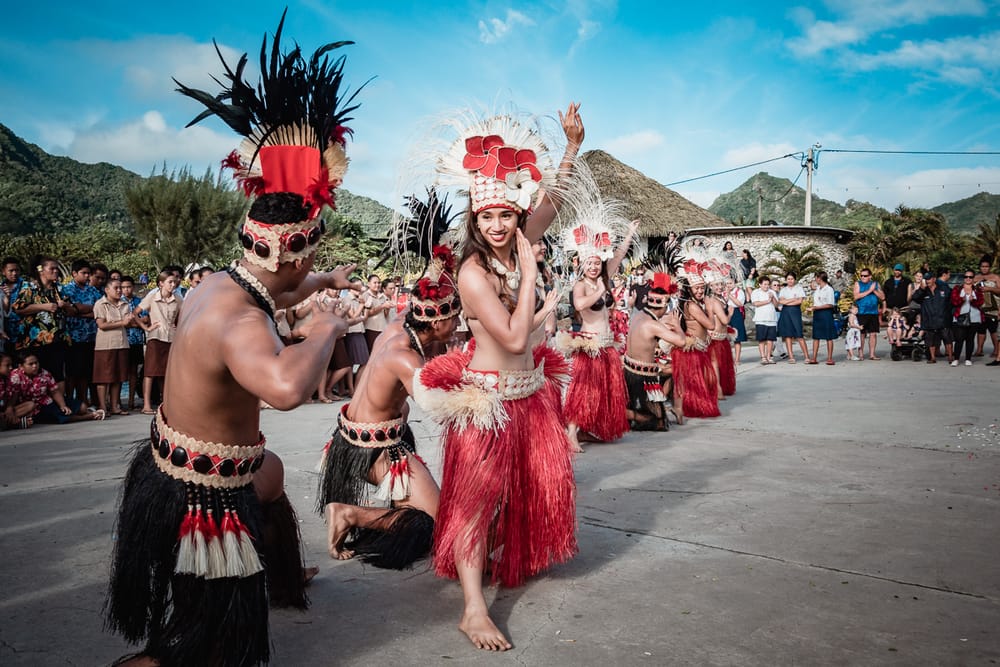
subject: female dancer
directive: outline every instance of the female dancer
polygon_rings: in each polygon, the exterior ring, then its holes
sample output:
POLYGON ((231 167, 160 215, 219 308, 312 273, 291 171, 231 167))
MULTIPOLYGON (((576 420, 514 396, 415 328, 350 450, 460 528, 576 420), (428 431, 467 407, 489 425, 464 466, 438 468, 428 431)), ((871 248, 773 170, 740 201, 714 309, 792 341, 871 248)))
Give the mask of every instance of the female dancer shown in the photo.
MULTIPOLYGON (((563 352, 572 355, 572 375, 563 411, 567 424, 567 433, 574 452, 582 452, 577 434, 580 429, 602 442, 617 441, 628 429, 625 400, 627 395, 619 350, 610 327, 610 309, 614 302, 610 290, 610 276, 615 275, 631 244, 640 221, 636 220, 629 225, 625 239, 610 258, 610 237, 604 246, 570 243, 583 259, 581 276, 573 288, 573 302, 581 321, 580 332, 561 332, 556 343, 563 352)), ((566 239, 572 242, 581 228, 588 229, 586 224, 569 229, 566 239)), ((585 234, 589 241, 592 234, 585 234)))
MULTIPOLYGON (((415 380, 415 398, 423 408, 444 422, 445 454, 439 512, 436 520, 433 551, 435 570, 441 576, 458 577, 464 594, 464 609, 459 627, 478 648, 504 651, 512 646, 490 617, 483 592, 483 575, 488 563, 492 582, 514 587, 551 564, 567 560, 576 552, 575 523, 575 490, 569 445, 560 415, 559 376, 567 370, 561 354, 545 346, 531 350, 547 313, 556 305, 557 290, 541 301, 535 289, 538 273, 530 243, 540 238, 556 214, 558 202, 546 191, 530 216, 528 212, 540 184, 556 185, 555 172, 546 168, 545 147, 527 127, 507 115, 476 122, 464 130, 439 163, 442 185, 450 175, 470 191, 471 203, 458 281, 463 311, 475 340, 471 352, 454 351, 428 362, 415 380), (508 170, 506 158, 518 164, 508 170)), ((567 176, 585 131, 575 103, 560 118, 568 143, 560 170, 567 176)))

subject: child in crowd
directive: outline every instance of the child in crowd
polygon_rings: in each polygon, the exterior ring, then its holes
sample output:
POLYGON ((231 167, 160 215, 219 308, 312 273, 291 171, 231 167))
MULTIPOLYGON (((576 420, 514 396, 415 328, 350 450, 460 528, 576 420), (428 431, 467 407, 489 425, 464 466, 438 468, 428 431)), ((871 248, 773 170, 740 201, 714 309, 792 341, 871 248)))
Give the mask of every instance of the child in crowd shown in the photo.
POLYGON ((127 409, 131 410, 136 408, 136 398, 140 398, 140 367, 143 362, 145 338, 144 330, 140 325, 139 319, 145 319, 138 307, 142 300, 135 292, 135 280, 130 276, 123 276, 121 280, 122 300, 128 303, 135 318, 131 326, 126 328, 127 337, 129 344, 128 369, 128 405, 127 409))
POLYGON ((907 328, 904 334, 904 338, 909 339, 918 339, 922 338, 924 333, 921 326, 920 316, 919 312, 914 319, 913 324, 907 328))
POLYGON ((906 328, 906 324, 899 307, 892 307, 887 323, 886 337, 891 346, 897 346, 902 339, 906 328))
POLYGON ((861 326, 858 319, 858 308, 856 304, 852 304, 849 309, 848 322, 848 329, 845 342, 845 346, 848 360, 860 361, 862 356, 861 349, 861 326))
POLYGON ((99 407, 108 414, 121 415, 129 415, 128 411, 122 408, 120 400, 122 383, 128 380, 129 362, 129 344, 126 329, 135 323, 135 316, 132 311, 131 304, 122 299, 122 289, 120 280, 111 279, 105 284, 105 295, 94 304, 93 312, 98 328, 95 345, 93 381, 97 386, 99 407))
POLYGON ((30 400, 24 400, 15 389, 10 377, 13 366, 13 359, 10 354, 0 353, 0 430, 11 428, 22 429, 29 428, 33 423, 32 415, 35 408, 34 402, 30 400))
POLYGON ((148 321, 138 320, 146 335, 146 349, 144 358, 143 399, 143 414, 154 414, 152 398, 154 378, 162 382, 165 375, 170 348, 176 328, 181 300, 174 293, 180 281, 173 272, 162 271, 157 278, 157 289, 150 290, 137 307, 141 311, 148 311, 148 321))
POLYGON ((89 410, 86 403, 74 398, 66 398, 51 374, 40 366, 38 358, 35 354, 29 353, 23 357, 19 366, 11 372, 10 379, 13 390, 23 400, 33 401, 34 406, 30 415, 36 423, 63 423, 87 420, 102 420, 105 416, 104 410, 89 410))

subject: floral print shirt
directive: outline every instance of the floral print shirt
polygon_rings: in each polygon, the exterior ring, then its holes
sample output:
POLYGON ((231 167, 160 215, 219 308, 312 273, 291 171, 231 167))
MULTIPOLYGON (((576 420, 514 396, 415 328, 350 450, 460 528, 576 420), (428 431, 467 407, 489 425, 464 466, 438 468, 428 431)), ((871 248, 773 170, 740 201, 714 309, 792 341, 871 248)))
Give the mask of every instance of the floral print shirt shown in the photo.
POLYGON ((20 367, 11 371, 10 380, 13 395, 17 397, 15 401, 20 402, 31 400, 35 402, 35 409, 31 416, 37 415, 41 408, 54 402, 50 395, 57 385, 52 375, 44 369, 39 369, 38 374, 32 377, 27 375, 20 367))
MULTIPOLYGON (((21 320, 22 328, 20 337, 16 342, 16 350, 22 350, 47 345, 60 340, 67 344, 71 344, 71 339, 65 327, 64 312, 60 309, 53 313, 45 311, 22 316, 21 320)), ((34 281, 27 281, 12 306, 13 310, 21 309, 33 304, 57 303, 57 286, 44 288, 34 281)))
MULTIPOLYGON (((95 341, 97 330, 96 320, 92 317, 88 318, 71 316, 66 316, 66 328, 71 338, 74 343, 87 343, 95 341)), ((98 289, 88 284, 81 287, 73 281, 61 287, 62 298, 74 304, 83 304, 92 306, 103 296, 98 289)))

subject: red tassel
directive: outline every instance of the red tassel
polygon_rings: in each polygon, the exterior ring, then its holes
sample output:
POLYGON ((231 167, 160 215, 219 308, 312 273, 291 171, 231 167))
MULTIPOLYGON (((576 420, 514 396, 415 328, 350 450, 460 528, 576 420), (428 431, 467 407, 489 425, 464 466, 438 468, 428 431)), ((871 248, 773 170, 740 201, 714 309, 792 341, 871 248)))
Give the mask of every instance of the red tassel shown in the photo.
POLYGON ((194 506, 189 504, 187 513, 182 521, 179 529, 178 540, 179 546, 177 559, 175 565, 175 572, 182 574, 194 574, 195 565, 193 535, 195 519, 194 506))

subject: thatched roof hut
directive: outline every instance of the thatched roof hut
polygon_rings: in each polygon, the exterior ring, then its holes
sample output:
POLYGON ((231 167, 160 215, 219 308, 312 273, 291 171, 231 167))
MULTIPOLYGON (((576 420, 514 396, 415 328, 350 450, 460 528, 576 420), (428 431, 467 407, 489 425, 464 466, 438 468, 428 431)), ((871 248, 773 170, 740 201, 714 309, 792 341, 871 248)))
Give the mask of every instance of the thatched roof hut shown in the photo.
POLYGON ((627 207, 627 216, 631 219, 641 219, 639 233, 643 238, 664 237, 671 231, 681 234, 688 228, 722 227, 729 226, 728 222, 693 203, 637 170, 622 163, 604 151, 590 150, 582 156, 592 171, 603 196, 624 202, 627 207))

